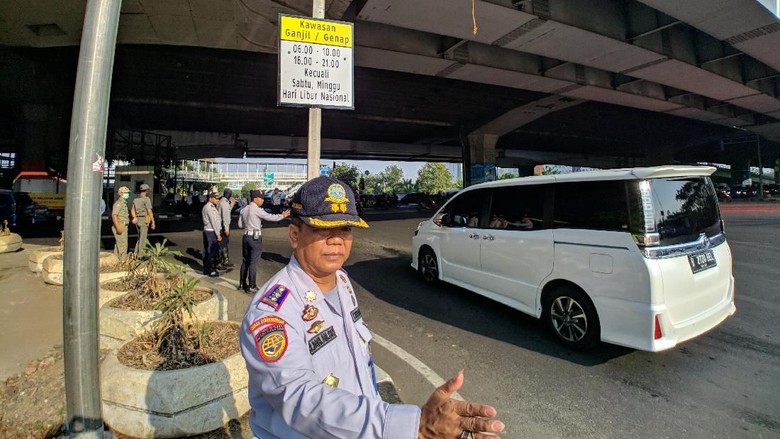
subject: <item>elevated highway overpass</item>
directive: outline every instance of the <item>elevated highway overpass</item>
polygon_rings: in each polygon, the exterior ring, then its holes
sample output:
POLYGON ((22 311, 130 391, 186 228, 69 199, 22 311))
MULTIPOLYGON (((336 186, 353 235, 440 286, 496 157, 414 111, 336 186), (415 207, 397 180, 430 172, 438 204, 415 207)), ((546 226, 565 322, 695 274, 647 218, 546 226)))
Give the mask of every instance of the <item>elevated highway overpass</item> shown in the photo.
MULTIPOLYGON (((325 18, 355 22, 355 110, 323 110, 322 159, 377 159, 417 161, 462 161, 520 168, 542 163, 606 167, 701 161, 755 166, 759 143, 764 166, 771 166, 780 155, 780 26, 776 14, 777 2, 750 0, 474 0, 457 0, 327 0, 325 18), (754 142, 728 141, 749 136, 754 142)), ((108 124, 111 130, 143 130, 170 136, 178 158, 225 157, 302 157, 306 155, 307 110, 277 106, 278 14, 311 15, 311 0, 127 0, 122 3, 108 124)), ((70 114, 85 1, 40 0, 35 2, 11 1, 0 3, 0 150, 16 152, 20 166, 66 168, 70 114)))

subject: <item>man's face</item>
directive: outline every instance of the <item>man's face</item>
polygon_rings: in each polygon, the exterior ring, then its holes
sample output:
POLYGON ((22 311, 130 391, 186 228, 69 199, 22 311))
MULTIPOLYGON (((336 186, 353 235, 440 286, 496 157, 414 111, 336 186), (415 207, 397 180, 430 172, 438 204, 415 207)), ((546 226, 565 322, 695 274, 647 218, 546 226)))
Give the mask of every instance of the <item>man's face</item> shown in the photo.
POLYGON ((262 206, 264 203, 264 199, 261 197, 257 197, 253 199, 253 201, 258 207, 262 207, 262 206))
POLYGON ((324 278, 333 274, 344 265, 350 254, 353 238, 352 227, 345 227, 329 229, 316 229, 303 224, 291 224, 288 228, 289 238, 297 259, 306 273, 315 278, 324 278))
POLYGON ((219 202, 218 198, 214 197, 210 197, 209 199, 209 203, 210 202, 215 205, 215 206, 219 204, 219 202))

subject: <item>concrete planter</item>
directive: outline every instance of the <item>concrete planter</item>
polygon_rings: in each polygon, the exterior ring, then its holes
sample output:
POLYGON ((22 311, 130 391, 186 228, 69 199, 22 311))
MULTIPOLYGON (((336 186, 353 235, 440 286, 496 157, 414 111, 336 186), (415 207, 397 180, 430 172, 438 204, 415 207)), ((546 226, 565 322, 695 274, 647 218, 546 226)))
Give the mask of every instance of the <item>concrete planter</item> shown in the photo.
POLYGON ((14 232, 9 235, 0 236, 0 253, 7 253, 14 252, 18 251, 21 247, 23 243, 22 237, 14 232))
MULTIPOLYGON (((146 311, 126 310, 112 307, 110 300, 100 308, 99 316, 100 334, 100 347, 113 349, 117 348, 127 341, 151 329, 154 322, 161 318, 162 313, 156 310, 146 311)), ((194 318, 201 321, 218 320, 225 320, 227 316, 227 301, 219 291, 215 289, 197 286, 196 290, 208 290, 213 292, 212 297, 194 306, 193 310, 194 318)), ((185 312, 185 320, 192 320, 185 312)))
POLYGON ((43 269, 43 263, 45 259, 53 255, 63 254, 63 249, 58 246, 54 246, 50 247, 45 247, 32 251, 29 256, 28 261, 28 265, 31 271, 36 272, 41 272, 43 269))
POLYGON ((147 437, 163 438, 178 437, 203 433, 223 427, 232 419, 238 419, 249 411, 247 384, 248 376, 244 360, 240 352, 220 362, 180 370, 162 371, 150 371, 131 368, 121 364, 117 357, 117 351, 112 350, 101 365, 102 414, 104 421, 113 429, 125 435, 142 438, 147 437))
MULTIPOLYGON (((45 258, 42 264, 42 276, 45 283, 53 285, 63 285, 63 260, 61 256, 55 255, 51 255, 45 258)), ((101 267, 118 263, 118 258, 113 252, 100 252, 98 262, 99 266, 101 267)))

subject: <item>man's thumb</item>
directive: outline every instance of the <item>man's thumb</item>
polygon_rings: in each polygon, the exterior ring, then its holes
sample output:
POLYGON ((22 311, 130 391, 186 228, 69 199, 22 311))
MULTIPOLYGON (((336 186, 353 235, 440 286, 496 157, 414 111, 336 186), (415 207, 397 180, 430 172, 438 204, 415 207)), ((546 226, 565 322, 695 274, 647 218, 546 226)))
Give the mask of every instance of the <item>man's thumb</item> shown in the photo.
POLYGON ((454 377, 450 379, 442 385, 439 389, 443 396, 450 398, 452 394, 460 390, 464 382, 463 370, 460 370, 454 377))

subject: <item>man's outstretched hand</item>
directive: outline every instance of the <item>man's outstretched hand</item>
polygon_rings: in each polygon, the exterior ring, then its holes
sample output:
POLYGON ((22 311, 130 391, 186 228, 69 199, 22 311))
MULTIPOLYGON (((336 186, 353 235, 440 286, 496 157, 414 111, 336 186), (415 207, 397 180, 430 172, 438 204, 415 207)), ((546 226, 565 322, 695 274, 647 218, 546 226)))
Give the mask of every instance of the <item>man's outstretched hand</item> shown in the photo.
POLYGON ((459 371, 456 375, 434 391, 430 398, 422 407, 418 439, 459 439, 464 431, 473 432, 473 439, 487 439, 492 436, 478 434, 482 432, 498 433, 503 431, 505 426, 501 421, 493 419, 497 414, 496 409, 491 406, 476 403, 453 400, 451 395, 462 387, 464 380, 463 371, 459 371))

